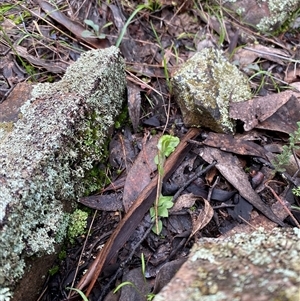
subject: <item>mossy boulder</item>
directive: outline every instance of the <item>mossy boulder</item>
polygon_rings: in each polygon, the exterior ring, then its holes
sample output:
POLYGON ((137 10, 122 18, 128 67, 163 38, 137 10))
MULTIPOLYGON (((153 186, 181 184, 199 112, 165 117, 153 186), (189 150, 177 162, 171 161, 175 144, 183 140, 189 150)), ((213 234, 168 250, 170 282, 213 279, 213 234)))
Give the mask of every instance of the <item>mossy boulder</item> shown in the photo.
MULTIPOLYGON (((50 254, 54 252, 56 244, 62 241, 66 233, 67 222, 66 215, 66 208, 92 187, 96 188, 90 173, 103 158, 103 147, 107 140, 109 129, 113 126, 115 117, 120 111, 125 95, 126 82, 125 78, 124 63, 117 48, 112 47, 104 50, 93 50, 82 54, 78 61, 69 67, 61 80, 57 83, 36 85, 31 93, 31 97, 21 108, 21 118, 14 124, 13 129, 0 136, 0 245, 0 300, 1 294, 7 287, 13 291, 17 283, 24 275, 27 260, 45 254, 50 254)), ((23 300, 34 300, 33 296, 27 298, 22 296, 23 300)))
POLYGON ((228 62, 219 50, 207 48, 196 54, 184 63, 172 78, 173 94, 180 107, 185 125, 189 127, 206 127, 216 132, 231 133, 235 132, 235 124, 233 120, 229 118, 229 105, 230 101, 234 102, 247 100, 251 98, 251 93, 249 85, 246 78, 235 66, 228 62))
POLYGON ((194 245, 187 261, 183 265, 169 284, 155 297, 153 301, 178 301, 187 300, 216 301, 239 300, 243 301, 262 300, 274 301, 278 300, 299 301, 300 271, 300 249, 299 245, 300 229, 274 228, 271 232, 260 228, 251 234, 241 233, 225 239, 202 238, 194 245))

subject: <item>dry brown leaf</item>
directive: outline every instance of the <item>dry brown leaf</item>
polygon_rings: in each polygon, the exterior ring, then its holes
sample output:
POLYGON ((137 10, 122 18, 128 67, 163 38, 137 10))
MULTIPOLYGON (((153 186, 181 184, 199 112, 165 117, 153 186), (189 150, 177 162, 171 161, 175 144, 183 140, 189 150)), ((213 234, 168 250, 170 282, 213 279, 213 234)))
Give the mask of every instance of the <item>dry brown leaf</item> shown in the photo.
POLYGON ((287 103, 286 103, 281 107, 271 116, 262 122, 257 125, 256 128, 261 129, 282 132, 287 134, 291 133, 298 129, 297 123, 300 119, 300 102, 299 93, 294 93, 290 98, 287 103))
POLYGON ((289 101, 292 96, 296 96, 299 94, 291 91, 286 91, 276 94, 268 95, 264 97, 260 97, 254 98, 248 101, 242 102, 231 102, 230 107, 229 113, 231 118, 236 119, 242 120, 244 123, 244 128, 246 132, 256 127, 260 123, 261 123, 271 116, 281 107, 289 101))
POLYGON ((85 29, 82 25, 72 20, 67 16, 59 10, 56 9, 53 5, 46 1, 44 1, 38 0, 39 5, 46 14, 57 22, 62 25, 76 36, 78 39, 83 41, 87 43, 96 49, 101 49, 109 47, 109 43, 108 39, 97 39, 88 37, 84 38, 82 34, 85 29))
POLYGON ((127 86, 128 106, 128 110, 131 122, 132 122, 133 129, 136 134, 138 126, 139 125, 140 117, 140 111, 141 101, 140 88, 136 85, 133 84, 129 82, 127 82, 127 86))
POLYGON ((289 85, 294 88, 297 92, 300 92, 300 82, 294 82, 289 85))
POLYGON ((107 195, 95 195, 79 198, 79 202, 90 208, 97 209, 95 210, 110 211, 115 211, 122 210, 123 208, 122 204, 121 195, 118 193, 111 193, 107 195))
POLYGON ((234 136, 227 134, 222 134, 210 132, 207 137, 203 142, 204 145, 215 147, 227 152, 230 152, 241 155, 245 155, 266 158, 265 152, 264 148, 257 144, 251 141, 243 140, 237 140, 234 136))
POLYGON ((24 104, 27 99, 30 99, 33 86, 27 82, 22 82, 17 84, 13 90, 4 102, 0 103, 0 123, 7 122, 16 122, 20 117, 20 107, 24 104))
POLYGON ((195 16, 193 16, 186 12, 186 13, 174 15, 174 13, 168 10, 163 10, 162 13, 162 17, 163 21, 168 29, 168 33, 173 36, 178 36, 183 33, 188 32, 195 32, 199 29, 199 24, 198 20, 193 17, 195 16))
POLYGON ((189 208, 193 206, 196 200, 200 198, 191 193, 187 193, 189 194, 184 194, 180 196, 179 196, 174 205, 169 211, 170 213, 174 213, 179 211, 185 208, 189 208))
POLYGON ((201 156, 206 162, 211 163, 217 161, 216 167, 219 171, 230 184, 238 190, 241 196, 267 217, 274 222, 284 227, 284 224, 273 212, 261 199, 259 195, 254 191, 249 181, 248 176, 240 166, 239 161, 236 156, 232 155, 231 153, 223 152, 216 148, 204 147, 201 152, 201 156))
POLYGON ((244 67, 252 63, 258 58, 263 58, 277 63, 281 65, 283 65, 284 64, 282 60, 279 56, 289 58, 290 56, 291 55, 282 50, 281 49, 269 47, 257 44, 258 45, 249 46, 240 49, 236 52, 234 56, 234 60, 239 62, 240 66, 240 67, 244 67))
POLYGON ((64 73, 69 65, 63 62, 63 61, 56 62, 50 61, 52 62, 47 62, 46 60, 38 58, 38 57, 31 55, 28 53, 26 48, 19 45, 14 45, 14 49, 20 57, 24 58, 33 65, 39 67, 41 67, 53 73, 64 73))
POLYGON ((206 173, 205 178, 206 182, 210 185, 212 185, 216 176, 218 173, 217 169, 214 167, 213 167, 206 173))
POLYGON ((151 174, 155 171, 157 167, 154 161, 154 157, 156 156, 157 152, 157 146, 159 135, 156 135, 149 140, 143 147, 128 173, 125 183, 124 187, 123 198, 123 205, 125 209, 125 212, 127 212, 133 203, 144 188, 150 183, 151 179, 151 174))
POLYGON ((295 68, 294 70, 290 70, 286 72, 284 79, 284 81, 288 83, 299 82, 300 72, 300 70, 295 68))
POLYGON ((196 219, 193 218, 193 214, 191 214, 193 227, 192 228, 192 232, 188 240, 190 240, 196 233, 197 232, 202 229, 209 223, 213 216, 214 212, 214 211, 209 202, 205 199, 201 197, 197 199, 199 199, 203 201, 204 205, 204 207, 199 214, 196 219))

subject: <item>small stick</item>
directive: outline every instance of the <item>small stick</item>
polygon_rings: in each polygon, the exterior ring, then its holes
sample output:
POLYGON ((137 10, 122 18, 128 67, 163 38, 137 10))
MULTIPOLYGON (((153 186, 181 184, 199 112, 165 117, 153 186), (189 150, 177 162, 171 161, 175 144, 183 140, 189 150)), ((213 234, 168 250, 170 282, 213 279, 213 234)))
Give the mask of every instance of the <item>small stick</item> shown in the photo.
POLYGON ((276 193, 268 184, 268 183, 273 182, 278 182, 276 181, 270 180, 265 183, 265 185, 268 189, 269 188, 273 195, 276 199, 283 207, 284 209, 292 219, 294 221, 298 228, 300 228, 300 225, 291 212, 286 205, 282 200, 276 193))

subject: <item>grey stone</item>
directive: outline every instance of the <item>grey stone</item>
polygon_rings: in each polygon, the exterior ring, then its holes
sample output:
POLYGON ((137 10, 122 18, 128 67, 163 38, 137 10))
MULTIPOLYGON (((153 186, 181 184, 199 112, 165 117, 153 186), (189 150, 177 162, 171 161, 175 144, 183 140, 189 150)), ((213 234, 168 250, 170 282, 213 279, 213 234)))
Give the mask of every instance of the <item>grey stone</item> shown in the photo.
MULTIPOLYGON (((269 1, 261 0, 222 0, 221 5, 230 11, 230 13, 235 15, 239 20, 246 25, 249 25, 264 33, 270 33, 275 32, 287 21, 291 18, 294 12, 299 8, 300 2, 299 0, 267 0, 269 1)), ((215 1, 216 5, 220 5, 219 1, 215 1)))
POLYGON ((217 132, 233 133, 235 130, 235 122, 229 118, 229 101, 241 101, 251 99, 251 92, 247 80, 241 72, 233 65, 227 61, 220 51, 211 48, 207 48, 197 53, 184 64, 174 75, 172 79, 173 93, 180 107, 185 125, 191 127, 198 127, 203 126, 217 132))
POLYGON ((21 107, 21 118, 15 123, 11 131, 1 131, 0 150, 0 275, 0 300, 2 292, 8 295, 7 288, 13 291, 15 286, 24 274, 27 260, 41 255, 53 253, 57 244, 65 237, 68 219, 67 208, 82 195, 97 188, 97 183, 93 176, 94 166, 104 158, 103 147, 107 140, 109 127, 113 126, 115 117, 120 111, 125 94, 126 81, 125 80, 124 63, 117 48, 112 47, 104 50, 93 50, 82 54, 79 60, 69 67, 63 77, 59 82, 51 84, 37 84, 31 93, 32 97, 21 107))
POLYGON ((275 228, 270 232, 261 228, 250 234, 241 233, 225 239, 201 238, 193 247, 187 261, 181 268, 169 284, 155 297, 153 301, 180 301, 184 300, 219 301, 225 300, 244 301, 250 301, 254 300, 267 301, 283 300, 294 301, 299 300, 300 270, 300 250, 299 246, 300 230, 296 228, 291 229, 275 228))

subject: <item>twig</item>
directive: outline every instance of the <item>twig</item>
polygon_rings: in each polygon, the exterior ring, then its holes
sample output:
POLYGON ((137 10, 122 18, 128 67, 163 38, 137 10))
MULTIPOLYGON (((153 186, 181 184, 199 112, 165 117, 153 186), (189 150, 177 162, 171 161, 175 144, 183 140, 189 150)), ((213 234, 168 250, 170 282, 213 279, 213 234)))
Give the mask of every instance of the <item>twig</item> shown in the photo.
POLYGON ((281 59, 286 60, 290 62, 299 63, 299 60, 291 59, 291 58, 276 54, 272 53, 270 53, 260 50, 254 49, 247 47, 243 47, 243 49, 245 49, 249 51, 255 52, 259 54, 267 55, 276 57, 281 59))
POLYGON ((256 227, 251 224, 240 215, 237 216, 245 223, 251 227, 255 230, 258 230, 256 227))
POLYGON ((273 183, 275 182, 276 184, 277 181, 270 180, 265 183, 265 185, 268 189, 269 188, 276 200, 282 205, 284 209, 292 219, 294 221, 298 228, 300 228, 300 225, 291 212, 286 205, 282 200, 276 193, 268 184, 269 183, 273 182, 273 183))
POLYGON ((177 191, 173 198, 173 201, 177 201, 176 200, 180 195, 186 188, 187 187, 195 180, 200 176, 203 174, 204 174, 210 170, 213 167, 217 164, 217 162, 213 162, 204 169, 198 172, 188 181, 177 191))
MULTIPOLYGON (((166 115, 166 119, 165 126, 164 126, 162 134, 164 134, 167 128, 169 122, 170 114, 171 102, 170 97, 171 99, 170 94, 168 98, 168 103, 167 110, 165 110, 166 112, 165 111, 166 115)), ((162 98, 164 101, 163 97, 162 98)))
POLYGON ((210 202, 213 191, 216 186, 219 182, 219 178, 220 179, 218 175, 212 186, 210 187, 209 192, 207 197, 207 201, 210 202))
MULTIPOLYGON (((211 197, 214 189, 219 182, 220 178, 218 175, 217 177, 213 184, 209 189, 208 195, 207 197, 207 201, 209 202, 211 201, 211 197)), ((216 224, 219 228, 220 224, 219 219, 214 207, 213 206, 214 213, 213 218, 216 223, 216 224)))
MULTIPOLYGON (((155 92, 162 97, 164 96, 159 92, 159 91, 152 87, 148 84, 143 81, 132 73, 127 69, 126 70, 126 71, 132 78, 136 80, 136 82, 134 82, 144 86, 149 89, 155 92)), ((130 77, 127 77, 128 80, 130 80, 130 77)))
MULTIPOLYGON (((164 165, 164 162, 162 162, 162 164, 160 168, 158 168, 157 186, 156 191, 155 206, 154 205, 155 215, 155 219, 156 233, 159 234, 158 216, 158 212, 159 200, 161 194, 163 181, 163 173, 162 175, 160 169, 163 169, 164 165)), ((161 162, 158 163, 161 164, 161 162)))

